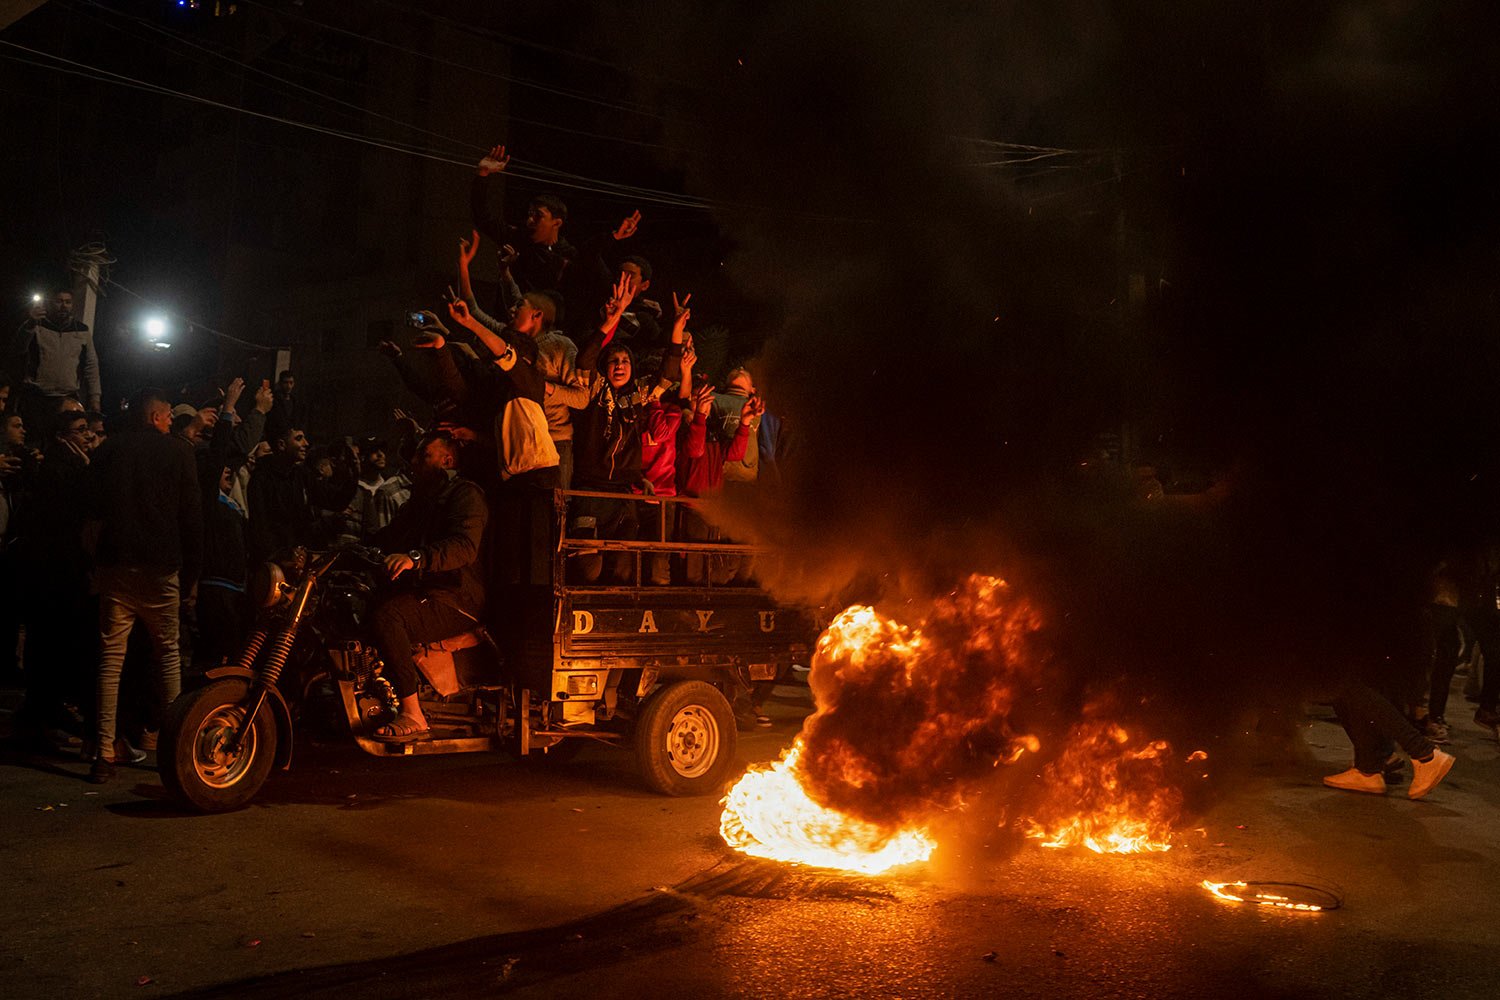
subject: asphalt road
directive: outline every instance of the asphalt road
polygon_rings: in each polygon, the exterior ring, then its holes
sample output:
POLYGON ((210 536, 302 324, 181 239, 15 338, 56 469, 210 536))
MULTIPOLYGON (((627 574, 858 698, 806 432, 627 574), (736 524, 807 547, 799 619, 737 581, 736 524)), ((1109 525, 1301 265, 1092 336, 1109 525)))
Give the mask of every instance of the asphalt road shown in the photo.
MULTIPOLYGON (((255 807, 222 817, 183 816, 164 803, 153 771, 131 770, 101 790, 82 782, 83 764, 5 757, 0 763, 0 884, 10 915, 0 946, 0 979, 7 997, 175 995, 314 998, 699 995, 738 996, 1434 997, 1495 997, 1500 888, 1500 748, 1486 732, 1460 724, 1455 737, 1458 767, 1426 802, 1325 790, 1318 778, 1347 763, 1347 742, 1330 722, 1308 721, 1291 747, 1249 762, 1229 793, 1191 822, 1202 830, 1162 856, 1108 857, 997 844, 945 849, 933 863, 871 880, 742 859, 718 843, 716 801, 661 799, 638 786, 624 754, 592 749, 572 765, 541 767, 483 756, 377 761, 350 747, 301 748, 292 772, 275 777, 255 807), (1307 881, 1335 888, 1345 902, 1336 912, 1294 913, 1221 902, 1198 887, 1203 878, 1307 881)), ((771 759, 796 731, 806 689, 782 688, 772 708, 776 729, 742 736, 743 759, 771 759)))

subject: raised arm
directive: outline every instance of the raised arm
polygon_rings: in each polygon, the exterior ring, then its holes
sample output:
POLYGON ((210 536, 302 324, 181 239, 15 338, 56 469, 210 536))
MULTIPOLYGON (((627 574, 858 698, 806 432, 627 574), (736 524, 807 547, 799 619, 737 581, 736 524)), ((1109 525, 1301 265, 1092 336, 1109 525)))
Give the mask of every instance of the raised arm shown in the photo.
POLYGON ((679 396, 681 408, 691 410, 694 397, 692 387, 693 372, 696 364, 696 353, 690 341, 681 346, 679 396))
POLYGON ((473 316, 466 302, 459 300, 449 302, 448 309, 450 316, 455 323, 470 331, 497 359, 508 354, 512 349, 511 339, 503 335, 503 330, 497 331, 482 323, 473 316))
POLYGON ((642 219, 641 211, 637 210, 624 217, 614 230, 602 232, 582 243, 578 248, 577 258, 567 271, 575 292, 582 292, 582 307, 597 302, 608 292, 625 256, 630 252, 628 241, 635 236, 642 219))
POLYGON ((94 344, 92 331, 90 331, 84 342, 80 358, 80 383, 86 391, 88 409, 97 412, 101 409, 102 395, 98 355, 94 344))
POLYGON ((471 184, 471 212, 475 229, 499 242, 505 242, 504 223, 498 214, 493 213, 489 205, 489 184, 487 178, 492 174, 503 172, 508 164, 509 159, 503 144, 494 147, 476 163, 475 175, 471 184))
POLYGON ((683 450, 685 457, 689 459, 702 459, 706 452, 707 418, 712 407, 714 392, 712 385, 705 384, 694 391, 691 398, 692 418, 688 428, 683 450))
POLYGON ((269 380, 263 379, 254 396, 254 404, 251 410, 234 430, 233 446, 240 454, 249 455, 263 438, 269 412, 274 404, 274 393, 271 388, 269 380))
POLYGON ((689 306, 691 292, 679 298, 675 290, 672 294, 674 309, 674 320, 667 349, 663 355, 657 383, 657 392, 664 392, 672 383, 680 380, 686 382, 691 377, 682 373, 681 363, 686 351, 692 349, 692 337, 687 331, 687 325, 691 315, 689 306))
POLYGON ((747 398, 741 411, 736 429, 725 456, 726 463, 742 461, 748 448, 752 419, 764 412, 764 404, 756 395, 747 398))
POLYGON ((473 306, 475 299, 472 287, 470 270, 472 261, 477 254, 481 239, 479 231, 475 229, 468 240, 460 239, 458 261, 459 295, 466 302, 473 306))
POLYGON ((235 421, 235 407, 244 387, 244 379, 236 377, 225 390, 218 420, 210 437, 206 464, 198 469, 200 476, 199 486, 204 497, 211 499, 217 495, 220 478, 223 468, 227 465, 234 441, 235 421))
POLYGON ((599 355, 615 334, 620 320, 634 296, 633 284, 623 272, 612 290, 611 298, 605 307, 603 319, 597 331, 592 335, 578 354, 576 368, 581 371, 592 371, 596 368, 599 355))
POLYGON ((28 320, 21 324, 12 336, 7 352, 6 365, 17 385, 26 377, 29 364, 29 352, 35 338, 35 320, 28 320))

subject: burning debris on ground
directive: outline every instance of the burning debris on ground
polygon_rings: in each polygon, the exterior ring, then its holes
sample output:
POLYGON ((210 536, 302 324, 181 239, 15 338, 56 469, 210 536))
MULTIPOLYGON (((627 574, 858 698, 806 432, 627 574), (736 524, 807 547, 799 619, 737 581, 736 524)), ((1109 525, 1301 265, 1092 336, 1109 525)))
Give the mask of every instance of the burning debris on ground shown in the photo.
POLYGON ((1065 688, 1066 675, 1047 653, 1044 618, 1000 578, 975 575, 930 605, 917 621, 909 625, 868 606, 851 606, 835 618, 818 642, 809 680, 817 707, 791 749, 773 766, 752 769, 726 796, 720 831, 729 845, 754 856, 871 874, 930 857, 937 845, 933 829, 984 821, 997 807, 980 801, 999 797, 1001 813, 1019 818, 1003 823, 1050 848, 1081 846, 1099 854, 1168 850, 1185 801, 1179 784, 1201 771, 1207 753, 1198 749, 1177 759, 1166 740, 1133 738, 1112 713, 1115 700, 1101 696, 1086 704, 1081 720, 1060 727, 1051 687, 1065 688))

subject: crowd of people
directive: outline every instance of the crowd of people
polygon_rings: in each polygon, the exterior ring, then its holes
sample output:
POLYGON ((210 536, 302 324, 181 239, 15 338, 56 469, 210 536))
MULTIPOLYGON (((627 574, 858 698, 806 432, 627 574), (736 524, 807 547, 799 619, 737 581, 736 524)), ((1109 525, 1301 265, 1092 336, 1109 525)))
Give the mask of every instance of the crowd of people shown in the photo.
MULTIPOLYGON (((486 584, 549 583, 554 490, 578 489, 566 516, 570 537, 712 540, 718 531, 691 505, 635 503, 632 496, 705 498, 771 483, 783 445, 781 421, 767 413, 748 370, 737 366, 711 381, 695 351, 689 294, 672 292, 670 313, 648 296, 656 277, 651 262, 633 249, 641 213, 575 247, 564 236, 568 206, 553 194, 531 198, 523 224, 511 225, 490 213, 490 186, 509 160, 498 146, 478 162, 473 181, 474 231, 459 242, 456 286, 441 310, 413 310, 410 340, 380 344, 405 383, 432 411, 423 422, 397 409, 392 430, 314 449, 292 371, 250 388, 241 377, 199 396, 140 389, 110 420, 101 415, 101 375, 91 331, 73 316, 72 289, 58 289, 28 317, 12 341, 8 378, 0 384, 0 539, 0 577, 7 588, 3 670, 20 674, 27 691, 17 734, 40 751, 79 751, 93 761, 92 781, 109 781, 118 762, 143 760, 166 706, 179 694, 184 670, 207 668, 235 655, 254 613, 246 591, 251 566, 297 546, 317 548, 358 539, 382 549, 393 592, 375 606, 369 622, 401 703, 401 714, 377 735, 397 742, 425 738, 410 647, 461 632, 467 621, 431 608, 455 608, 471 623, 481 612, 486 584), (478 301, 470 269, 487 235, 499 250, 500 288, 493 302, 478 301)), ((660 586, 748 584, 754 567, 747 558, 651 555, 638 562, 617 552, 579 551, 565 571, 577 582, 660 586)), ((770 724, 751 708, 748 725, 770 724)))

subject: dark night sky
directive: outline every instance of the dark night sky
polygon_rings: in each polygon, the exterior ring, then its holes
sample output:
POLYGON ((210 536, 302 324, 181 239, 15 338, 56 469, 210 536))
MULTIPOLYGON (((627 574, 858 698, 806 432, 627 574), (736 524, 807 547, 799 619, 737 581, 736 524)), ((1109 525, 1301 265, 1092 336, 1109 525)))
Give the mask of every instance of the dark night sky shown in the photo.
MULTIPOLYGON (((1206 670, 1306 672, 1391 649, 1381 624, 1420 602, 1424 567, 1490 509, 1497 451, 1496 387, 1495 69, 1485 4, 1401 1, 1228 5, 1063 0, 1051 3, 704 3, 454 5, 452 16, 528 39, 512 49, 512 68, 616 106, 515 88, 511 113, 632 141, 624 143, 517 125, 507 137, 550 166, 713 200, 715 212, 648 208, 672 287, 695 288, 704 316, 730 322, 743 348, 761 343, 760 384, 796 433, 789 489, 757 531, 798 548, 829 585, 887 570, 911 592, 947 586, 956 573, 1000 566, 1078 624, 1070 638, 1081 661, 1106 648, 1121 668, 1200 678, 1206 670), (1096 434, 1131 416, 1143 423, 1145 457, 1169 465, 1185 452, 1233 487, 1214 509, 1136 511, 1109 486, 1068 472, 1096 434), (986 166, 977 138, 1073 150, 1046 177, 986 166), (1129 272, 1147 277, 1148 304, 1125 316, 1129 272), (721 271, 702 248, 724 249, 721 271)), ((79 208, 54 218, 57 159, 113 230, 128 229, 131 145, 82 152, 55 146, 55 119, 11 119, 8 133, 37 139, 7 153, 7 182, 22 221, 6 234, 6 288, 89 228, 79 208)), ((371 3, 360 16, 366 33, 399 31, 402 4, 371 3)), ((438 107, 430 119, 482 146, 495 130, 438 107)), ((164 262, 191 255, 142 245, 131 263, 167 287, 164 262)), ((600 225, 628 203, 580 197, 579 219, 600 225)), ((5 67, 4 88, 47 93, 54 79, 5 67)), ((47 33, 23 23, 4 35, 45 43, 47 33)))

